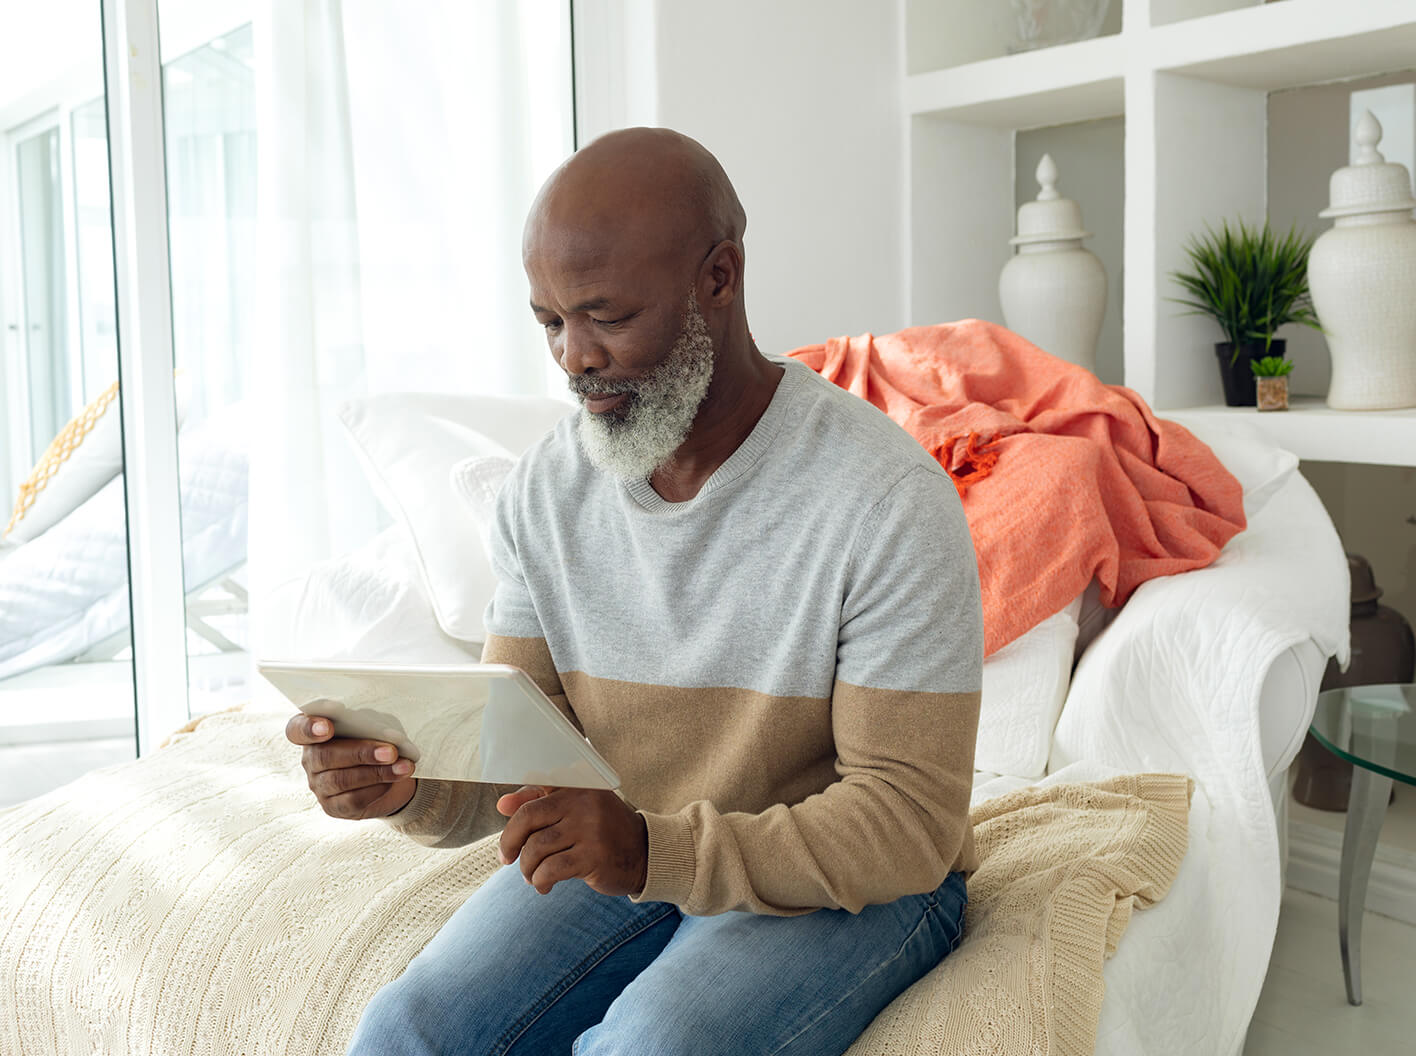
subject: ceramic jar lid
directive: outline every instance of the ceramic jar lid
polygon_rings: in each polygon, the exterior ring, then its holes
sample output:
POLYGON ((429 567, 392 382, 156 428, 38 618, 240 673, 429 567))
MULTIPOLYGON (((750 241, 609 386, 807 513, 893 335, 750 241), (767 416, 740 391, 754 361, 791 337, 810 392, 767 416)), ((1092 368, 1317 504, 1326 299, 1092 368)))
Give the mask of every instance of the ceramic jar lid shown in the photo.
POLYGON ((1334 171, 1330 183, 1330 206, 1318 215, 1323 218, 1335 218, 1383 212, 1403 212, 1416 208, 1410 177, 1405 166, 1398 163, 1387 162, 1376 148, 1382 136, 1380 124, 1369 109, 1358 122, 1355 139, 1358 148, 1354 164, 1334 171))
POLYGON ((1350 576, 1350 601, 1354 604, 1370 602, 1380 598, 1384 592, 1375 584, 1374 576, 1370 564, 1364 556, 1349 553, 1347 556, 1350 576))
POLYGON ((1081 209, 1075 201, 1062 197, 1057 189, 1058 169, 1050 155, 1045 154, 1038 165, 1035 175, 1041 190, 1036 200, 1024 204, 1019 208, 1017 222, 1018 235, 1010 240, 1011 245, 1084 239, 1091 235, 1082 228, 1081 209))

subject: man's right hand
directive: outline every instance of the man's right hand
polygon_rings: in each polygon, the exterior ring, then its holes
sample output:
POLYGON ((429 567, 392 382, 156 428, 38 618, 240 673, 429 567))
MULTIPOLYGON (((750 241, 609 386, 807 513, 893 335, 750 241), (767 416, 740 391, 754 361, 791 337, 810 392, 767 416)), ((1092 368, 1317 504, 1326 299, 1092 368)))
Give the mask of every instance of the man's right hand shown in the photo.
POLYGON ((397 749, 387 742, 334 736, 332 721, 326 718, 297 713, 288 721, 285 732, 288 740, 302 747, 302 763, 308 776, 308 784, 326 813, 333 817, 353 820, 388 816, 398 811, 412 799, 418 782, 412 776, 413 764, 409 759, 397 757, 397 749))

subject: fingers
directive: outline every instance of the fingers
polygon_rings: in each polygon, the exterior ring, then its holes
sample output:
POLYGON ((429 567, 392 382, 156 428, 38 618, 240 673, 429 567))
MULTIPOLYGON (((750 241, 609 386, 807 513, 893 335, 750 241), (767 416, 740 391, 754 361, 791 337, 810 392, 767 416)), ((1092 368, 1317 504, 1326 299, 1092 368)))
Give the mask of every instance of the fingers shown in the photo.
MULTIPOLYGON (((645 821, 614 794, 600 790, 560 789, 520 804, 502 833, 498 854, 504 865, 519 858, 522 875, 543 894, 563 879, 580 876, 592 889, 607 895, 632 894, 643 890, 647 869, 648 842, 645 821)), ((503 799, 515 798, 526 790, 520 790, 503 799)))
POLYGON ((321 744, 307 745, 303 753, 305 768, 310 775, 326 770, 359 766, 372 766, 394 763, 398 758, 398 751, 396 747, 385 742, 363 739, 338 737, 321 744))
MULTIPOLYGON (((574 878, 586 876, 588 871, 581 863, 573 848, 552 854, 542 860, 527 878, 529 883, 541 894, 547 894, 557 883, 574 878)), ((523 874, 525 874, 526 853, 522 852, 523 874)))
MULTIPOLYGON (((499 857, 504 865, 516 860, 528 838, 535 832, 555 824, 562 819, 557 797, 547 794, 530 796, 517 807, 502 833, 499 844, 499 857)), ((501 798, 505 800, 521 796, 531 790, 523 789, 501 798)))
POLYGON ((410 759, 400 758, 396 746, 381 741, 333 736, 332 721, 326 718, 297 714, 286 723, 287 739, 302 746, 302 764, 307 773, 308 784, 325 812, 334 817, 352 819, 385 815, 408 803, 417 784, 411 776, 415 767, 410 759))
POLYGON ((523 786, 514 792, 506 794, 499 798, 496 805, 498 811, 508 817, 513 816, 519 807, 523 804, 548 795, 556 789, 546 786, 523 786))
POLYGON ((341 793, 320 801, 325 812, 333 817, 349 820, 386 816, 406 804, 416 789, 416 780, 402 779, 392 784, 376 784, 341 793))
POLYGON ((382 766, 358 766, 328 769, 311 774, 308 781, 310 789, 322 800, 338 796, 352 791, 372 787, 383 789, 411 773, 412 765, 409 761, 403 760, 392 765, 382 766))
MULTIPOLYGON (((531 834, 522 845, 519 856, 520 871, 528 882, 536 884, 536 874, 546 861, 554 857, 565 857, 564 852, 570 851, 576 842, 563 827, 553 824, 531 834)), ((549 889, 549 885, 542 889, 538 884, 538 889, 543 893, 549 889)))
POLYGON ((321 716, 311 716, 298 712, 287 721, 285 732, 288 740, 297 745, 306 745, 319 743, 330 739, 334 734, 331 720, 321 716))

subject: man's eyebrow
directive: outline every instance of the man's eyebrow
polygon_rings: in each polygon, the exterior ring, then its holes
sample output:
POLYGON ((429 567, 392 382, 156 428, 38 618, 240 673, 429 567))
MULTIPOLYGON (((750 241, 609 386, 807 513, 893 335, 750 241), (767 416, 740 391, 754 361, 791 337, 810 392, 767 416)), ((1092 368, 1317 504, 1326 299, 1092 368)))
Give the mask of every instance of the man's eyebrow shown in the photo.
MULTIPOLYGON (((577 313, 602 309, 610 306, 611 302, 609 298, 602 296, 581 303, 574 306, 569 310, 573 313, 577 313)), ((530 306, 533 312, 544 312, 552 314, 551 310, 539 306, 535 302, 531 302, 530 306)))

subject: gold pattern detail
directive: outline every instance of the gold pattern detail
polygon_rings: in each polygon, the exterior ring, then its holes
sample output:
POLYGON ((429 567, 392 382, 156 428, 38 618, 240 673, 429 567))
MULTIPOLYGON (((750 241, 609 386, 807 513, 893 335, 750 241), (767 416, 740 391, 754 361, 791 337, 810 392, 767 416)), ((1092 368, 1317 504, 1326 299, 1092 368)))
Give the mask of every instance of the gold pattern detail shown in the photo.
POLYGON ((93 429, 118 395, 120 385, 116 381, 67 424, 48 446, 28 478, 20 487, 15 507, 5 531, 8 535, 25 516, 51 480, 93 429))

